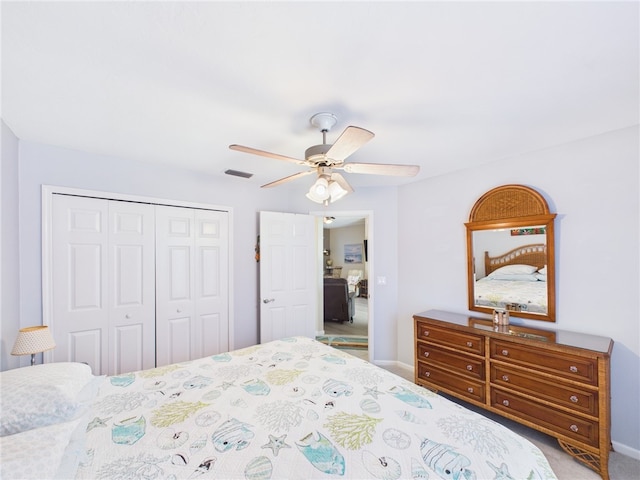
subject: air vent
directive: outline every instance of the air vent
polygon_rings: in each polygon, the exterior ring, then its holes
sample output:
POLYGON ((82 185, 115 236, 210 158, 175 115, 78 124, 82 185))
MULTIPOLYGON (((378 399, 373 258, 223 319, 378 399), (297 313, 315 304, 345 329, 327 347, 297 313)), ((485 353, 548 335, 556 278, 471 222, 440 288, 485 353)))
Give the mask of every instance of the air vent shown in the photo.
POLYGON ((224 173, 230 175, 245 178, 251 178, 254 174, 250 173, 229 169, 224 172, 224 173))

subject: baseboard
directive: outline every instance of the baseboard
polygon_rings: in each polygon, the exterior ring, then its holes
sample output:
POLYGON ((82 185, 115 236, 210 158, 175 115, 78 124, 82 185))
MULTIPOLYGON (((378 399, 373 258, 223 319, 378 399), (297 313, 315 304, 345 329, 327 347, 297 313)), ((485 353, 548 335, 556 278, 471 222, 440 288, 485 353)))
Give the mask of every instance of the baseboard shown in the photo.
POLYGON ((413 365, 405 364, 407 363, 397 361, 389 360, 371 360, 370 362, 374 364, 383 368, 386 367, 394 367, 402 370, 406 372, 406 373, 409 378, 413 378, 414 374, 414 369, 413 365))
POLYGON ((613 448, 615 452, 632 458, 640 461, 640 450, 628 446, 618 442, 612 441, 613 448))

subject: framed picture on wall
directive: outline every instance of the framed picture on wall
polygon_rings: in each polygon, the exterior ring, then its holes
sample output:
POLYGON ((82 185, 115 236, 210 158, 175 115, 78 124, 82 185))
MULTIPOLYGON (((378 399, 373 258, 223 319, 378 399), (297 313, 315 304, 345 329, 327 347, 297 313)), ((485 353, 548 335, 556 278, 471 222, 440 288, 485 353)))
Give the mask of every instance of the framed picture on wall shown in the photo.
POLYGON ((362 248, 362 244, 344 244, 344 263, 363 263, 362 248))

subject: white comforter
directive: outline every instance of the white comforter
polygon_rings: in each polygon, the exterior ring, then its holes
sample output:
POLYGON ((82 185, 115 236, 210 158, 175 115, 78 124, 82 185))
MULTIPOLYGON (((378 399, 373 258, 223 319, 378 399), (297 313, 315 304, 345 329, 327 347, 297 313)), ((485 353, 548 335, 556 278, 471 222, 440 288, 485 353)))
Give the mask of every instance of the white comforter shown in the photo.
POLYGON ((539 479, 556 478, 541 451, 530 442, 498 424, 369 363, 312 340, 296 337, 184 363, 107 378, 92 406, 85 442, 87 455, 76 476, 80 479, 147 479, 208 478, 239 479, 323 478, 382 479, 414 478, 427 479, 539 479))

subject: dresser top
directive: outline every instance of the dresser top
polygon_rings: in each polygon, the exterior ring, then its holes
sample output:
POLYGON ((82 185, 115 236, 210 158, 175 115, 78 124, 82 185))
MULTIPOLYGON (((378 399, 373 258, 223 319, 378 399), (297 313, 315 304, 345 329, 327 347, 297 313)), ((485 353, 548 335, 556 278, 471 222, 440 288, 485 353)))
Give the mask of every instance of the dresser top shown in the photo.
POLYGON ((535 327, 526 326, 517 318, 510 318, 510 325, 503 327, 495 327, 490 319, 474 317, 462 314, 438 310, 430 310, 413 315, 416 321, 422 318, 433 320, 451 325, 462 327, 467 331, 472 330, 494 337, 520 338, 533 341, 538 341, 561 346, 575 347, 602 353, 610 354, 613 344, 612 338, 549 328, 544 329, 535 327))

